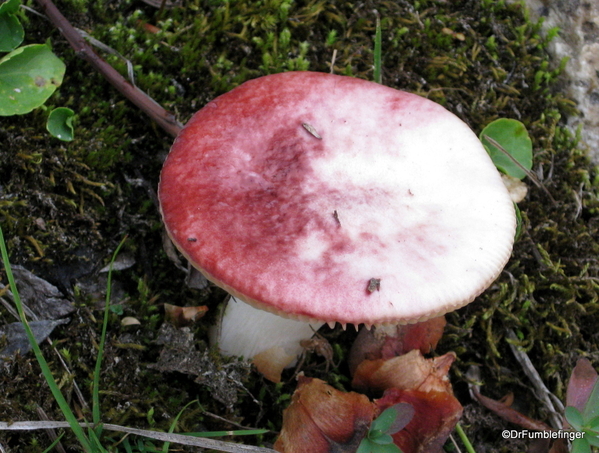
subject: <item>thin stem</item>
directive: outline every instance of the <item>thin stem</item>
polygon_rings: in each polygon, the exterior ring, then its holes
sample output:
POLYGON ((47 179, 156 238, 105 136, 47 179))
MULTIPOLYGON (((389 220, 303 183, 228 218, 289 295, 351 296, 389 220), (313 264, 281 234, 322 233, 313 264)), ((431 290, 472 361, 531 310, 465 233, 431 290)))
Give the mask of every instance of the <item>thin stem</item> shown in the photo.
POLYGON ((50 20, 65 37, 78 56, 87 61, 98 71, 123 95, 149 116, 165 131, 174 137, 178 135, 182 126, 171 113, 166 110, 141 90, 127 81, 120 73, 95 53, 91 47, 80 34, 61 13, 51 0, 37 0, 50 20))
POLYGON ((455 429, 468 453, 476 453, 475 449, 474 448, 470 442, 459 421, 456 425, 455 429))
POLYGON ((126 235, 119 244, 114 252, 110 262, 107 283, 103 323, 98 353, 94 372, 93 381, 92 408, 93 425, 97 425, 101 422, 100 411, 99 393, 101 368, 104 352, 106 339, 110 305, 111 291, 112 286, 111 284, 113 264, 117 256, 127 237, 126 235))
POLYGON ((374 81, 377 83, 382 84, 382 80, 381 65, 382 65, 381 58, 382 39, 380 18, 377 12, 376 23, 376 27, 374 49, 374 81))

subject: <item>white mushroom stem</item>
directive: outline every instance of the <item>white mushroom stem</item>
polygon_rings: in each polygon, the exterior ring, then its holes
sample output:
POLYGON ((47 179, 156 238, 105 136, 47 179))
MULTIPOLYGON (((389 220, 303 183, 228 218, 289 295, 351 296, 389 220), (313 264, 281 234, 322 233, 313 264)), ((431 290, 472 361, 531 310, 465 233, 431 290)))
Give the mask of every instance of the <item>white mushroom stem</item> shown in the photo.
POLYGON ((213 344, 217 344, 222 355, 251 359, 260 372, 268 379, 274 382, 280 381, 281 373, 284 368, 294 365, 298 356, 303 350, 300 342, 311 338, 325 322, 306 322, 283 318, 274 314, 255 308, 235 298, 231 297, 224 308, 219 323, 211 333, 211 340, 213 344))

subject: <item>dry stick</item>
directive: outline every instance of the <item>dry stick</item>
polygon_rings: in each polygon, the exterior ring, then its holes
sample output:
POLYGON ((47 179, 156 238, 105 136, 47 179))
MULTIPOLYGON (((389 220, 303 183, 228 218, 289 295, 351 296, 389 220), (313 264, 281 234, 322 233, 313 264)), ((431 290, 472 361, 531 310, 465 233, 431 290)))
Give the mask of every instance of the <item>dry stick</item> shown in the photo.
POLYGON ((484 135, 484 139, 486 139, 489 143, 495 147, 500 151, 507 157, 527 175, 535 185, 545 192, 545 193, 549 198, 553 205, 557 204, 555 200, 551 194, 545 186, 536 176, 533 172, 525 167, 515 158, 500 144, 495 140, 487 135, 484 135))
POLYGON ((562 417, 558 414, 564 412, 564 407, 560 400, 554 395, 548 389, 526 353, 517 347, 515 343, 518 339, 515 333, 512 329, 506 329, 506 335, 508 340, 508 344, 514 355, 522 367, 524 372, 531 381, 536 392, 537 397, 544 403, 549 413, 549 417, 553 428, 558 430, 563 428, 562 417))
MULTIPOLYGON (((273 449, 234 443, 188 435, 161 432, 138 429, 111 424, 101 424, 102 428, 106 430, 132 434, 161 441, 181 444, 191 446, 196 446, 219 451, 233 453, 277 453, 273 449)), ((0 431, 9 430, 27 430, 69 428, 70 426, 68 422, 58 421, 29 421, 27 422, 0 422, 0 431)), ((85 423, 79 423, 83 427, 89 427, 85 423)))
POLYGON ((54 24, 67 40, 78 56, 87 61, 98 71, 124 96, 132 102, 155 121, 165 131, 174 137, 178 135, 182 127, 175 117, 141 90, 130 83, 110 65, 97 55, 91 47, 55 6, 51 0, 37 0, 50 20, 54 24))
MULTIPOLYGON (((51 442, 55 442, 58 438, 58 437, 54 429, 46 429, 47 433, 51 440, 51 442)), ((36 409, 36 410, 38 414, 43 420, 47 421, 49 420, 47 415, 43 409, 39 406, 36 409)), ((59 441, 54 447, 59 453, 66 453, 65 449, 59 441)))

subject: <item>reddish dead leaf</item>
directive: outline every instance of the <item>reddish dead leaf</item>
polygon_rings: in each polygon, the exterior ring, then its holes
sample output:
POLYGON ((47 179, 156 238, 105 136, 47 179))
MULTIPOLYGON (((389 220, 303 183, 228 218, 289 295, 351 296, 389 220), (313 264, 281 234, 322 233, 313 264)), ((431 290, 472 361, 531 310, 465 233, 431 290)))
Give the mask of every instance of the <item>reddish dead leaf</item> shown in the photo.
POLYGON ((175 327, 182 327, 191 325, 199 319, 203 317, 208 310, 208 306, 182 307, 164 303, 165 315, 165 319, 175 327))
POLYGON ((352 385, 358 388, 385 392, 382 398, 376 402, 381 412, 394 404, 402 402, 409 403, 415 410, 414 417, 405 428, 392 436, 395 444, 401 448, 404 453, 432 453, 440 451, 447 438, 461 417, 463 407, 454 396, 447 374, 455 358, 454 352, 434 359, 425 359, 419 350, 413 350, 406 354, 386 360, 365 360, 357 368, 352 385))
POLYGON ((516 424, 526 429, 538 431, 553 430, 548 425, 540 421, 532 419, 522 414, 514 409, 499 401, 494 400, 481 394, 477 387, 473 385, 472 389, 472 393, 479 402, 481 404, 508 422, 516 424))
POLYGON ((531 442, 526 453, 569 453, 569 449, 567 441, 564 439, 535 439, 531 441, 531 442))
POLYGON ((291 404, 283 413, 283 428, 273 448, 282 453, 300 453, 355 452, 367 432, 375 414, 375 406, 366 396, 353 392, 348 393, 337 390, 320 380, 301 376, 298 379, 298 387, 293 395, 291 404))
POLYGON ((553 442, 553 443, 549 451, 549 453, 568 453, 569 449, 567 443, 565 439, 558 439, 553 442))
POLYGON ((139 25, 147 32, 154 34, 156 34, 161 31, 161 29, 149 23, 139 20, 138 21, 138 25, 139 25))
POLYGON ((453 351, 442 356, 432 359, 425 359, 419 350, 413 350, 407 354, 387 360, 382 359, 374 360, 364 360, 357 368, 351 385, 358 390, 382 391, 393 388, 408 390, 433 391, 445 392, 452 394, 451 385, 447 376, 449 370, 456 357, 453 351))
POLYGON ((403 453, 435 453, 440 452, 449 435, 455 427, 461 416, 463 408, 451 392, 443 391, 436 391, 404 390, 392 388, 385 392, 382 398, 376 401, 377 406, 380 412, 397 403, 408 403, 415 409, 414 416, 404 429, 392 435, 395 445, 401 448, 403 453))
POLYGON ((575 407, 582 413, 589 398, 598 378, 598 375, 589 360, 585 358, 580 358, 573 370, 568 384, 566 401, 566 405, 575 407))
POLYGON ((349 359, 350 369, 352 373, 363 360, 386 359, 402 355, 414 349, 420 350, 425 355, 435 348, 443 333, 446 322, 445 317, 441 316, 419 323, 393 326, 385 329, 381 328, 362 329, 351 348, 349 359))

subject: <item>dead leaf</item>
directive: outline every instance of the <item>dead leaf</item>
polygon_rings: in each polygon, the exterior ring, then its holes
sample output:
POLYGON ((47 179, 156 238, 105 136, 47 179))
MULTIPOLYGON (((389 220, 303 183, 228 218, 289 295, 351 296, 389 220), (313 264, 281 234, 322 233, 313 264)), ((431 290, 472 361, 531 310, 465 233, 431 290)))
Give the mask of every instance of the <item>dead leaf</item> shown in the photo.
POLYGON ((435 348, 443 333, 446 322, 445 317, 441 316, 423 322, 406 325, 398 325, 387 328, 380 328, 374 327, 370 329, 363 328, 352 346, 349 357, 350 372, 353 373, 362 360, 387 359, 405 354, 414 349, 418 349, 424 354, 430 353, 435 348))
POLYGON ((382 391, 392 388, 397 388, 406 390, 439 391, 452 393, 451 386, 447 376, 448 371, 456 357, 455 353, 451 352, 433 359, 425 359, 419 350, 413 350, 406 354, 386 360, 382 359, 374 360, 365 360, 357 367, 352 383, 352 387, 358 390, 382 391))
POLYGON ((583 412, 586 404, 595 385, 599 376, 589 360, 585 358, 579 358, 573 370, 568 384, 566 401, 566 405, 575 407, 581 412, 583 412))
POLYGON ((394 388, 386 390, 381 399, 376 401, 379 413, 398 403, 409 403, 414 409, 414 415, 412 419, 404 429, 392 435, 394 443, 405 453, 434 453, 441 452, 444 444, 462 415, 463 407, 450 391, 437 391, 405 390, 394 388))
MULTIPOLYGON (((31 350, 31 346, 27 337, 24 326, 21 322, 16 322, 0 327, 0 338, 4 338, 6 345, 0 352, 0 359, 8 358, 12 358, 19 352, 22 356, 31 350)), ((69 319, 55 320, 33 321, 29 323, 34 335, 35 339, 38 344, 45 340, 57 326, 68 323, 69 319)))
POLYGON ((208 306, 183 307, 164 303, 165 315, 165 319, 175 327, 180 327, 189 326, 205 315, 208 310, 208 306))
POLYGON ((481 404, 508 422, 516 424, 526 429, 538 431, 552 430, 552 428, 546 424, 540 421, 532 419, 522 414, 514 409, 499 401, 487 397, 481 394, 477 386, 471 386, 471 392, 477 400, 481 404))
POLYGON ((283 428, 273 448, 282 453, 326 453, 330 452, 343 453, 354 453, 367 432, 375 414, 375 407, 366 396, 353 392, 348 393, 337 390, 319 379, 309 378, 299 375, 298 380, 298 386, 293 395, 291 404, 283 413, 283 428))
POLYGON ((12 268, 19 292, 22 303, 33 312, 37 319, 48 320, 53 320, 62 318, 72 313, 75 309, 71 302, 65 298, 64 294, 56 287, 45 280, 35 275, 21 266, 13 265, 12 268))

